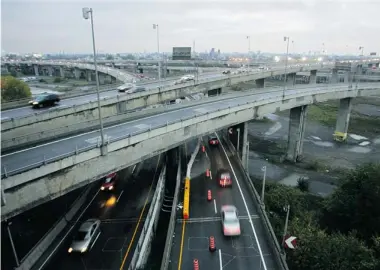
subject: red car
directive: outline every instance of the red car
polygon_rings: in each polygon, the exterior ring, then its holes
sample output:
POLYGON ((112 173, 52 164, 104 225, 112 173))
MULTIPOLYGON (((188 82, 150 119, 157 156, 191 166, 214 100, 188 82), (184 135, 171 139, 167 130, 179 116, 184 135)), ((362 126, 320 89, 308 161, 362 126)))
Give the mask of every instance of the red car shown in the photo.
POLYGON ((208 140, 210 145, 218 145, 219 143, 219 141, 217 137, 215 136, 209 136, 209 139, 208 140))
POLYGON ((112 173, 108 175, 107 175, 100 189, 103 190, 113 190, 118 176, 116 173, 112 173))
POLYGON ((223 170, 219 171, 217 180, 219 185, 222 187, 231 187, 232 185, 232 180, 230 172, 227 170, 223 170))

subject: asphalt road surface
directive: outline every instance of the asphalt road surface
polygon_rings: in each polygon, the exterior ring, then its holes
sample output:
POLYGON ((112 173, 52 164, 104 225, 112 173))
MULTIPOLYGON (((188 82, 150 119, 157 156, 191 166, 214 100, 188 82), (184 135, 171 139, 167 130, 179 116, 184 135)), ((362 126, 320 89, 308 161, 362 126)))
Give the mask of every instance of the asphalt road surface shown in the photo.
MULTIPOLYGON (((104 131, 107 137, 111 139, 121 138, 133 133, 142 132, 149 129, 159 127, 168 122, 172 123, 184 119, 190 119, 200 114, 226 109, 250 102, 276 97, 281 97, 284 91, 275 89, 270 90, 266 89, 250 94, 245 95, 217 101, 211 101, 208 103, 185 108, 147 117, 121 124, 106 128, 104 131)), ((85 149, 97 145, 100 137, 98 130, 71 137, 8 154, 2 156, 2 174, 5 168, 8 173, 15 171, 27 170, 36 166, 35 164, 39 165, 44 161, 70 153, 75 153, 76 149, 85 149)), ((310 93, 311 89, 318 91, 324 87, 318 86, 314 87, 301 87, 286 91, 285 95, 304 93, 310 93)), ((347 87, 343 85, 340 87, 344 88, 347 87)))
MULTIPOLYGON (((53 109, 64 107, 69 107, 75 105, 83 104, 88 102, 97 100, 97 96, 96 92, 91 94, 61 100, 56 106, 37 109, 33 109, 32 107, 24 107, 3 111, 1 113, 1 120, 12 118, 17 118, 22 117, 33 114, 37 112, 55 110, 53 109)), ((165 86, 172 85, 179 78, 169 79, 161 82, 157 81, 154 81, 148 84, 144 83, 137 83, 137 85, 143 84, 146 88, 150 89, 151 88, 155 88, 159 86, 165 86)), ((115 97, 118 95, 126 95, 128 94, 118 92, 115 88, 109 91, 105 91, 100 93, 100 99, 115 97)), ((207 73, 205 74, 200 74, 198 78, 201 79, 205 79, 224 76, 219 73, 207 73)))
POLYGON ((83 255, 77 254, 68 254, 67 251, 71 242, 72 236, 78 230, 75 228, 62 246, 53 258, 47 265, 46 269, 58 270, 60 269, 64 270, 73 269, 77 270, 114 269, 128 269, 131 260, 141 232, 155 189, 162 165, 163 156, 158 156, 137 165, 133 172, 132 176, 122 172, 120 174, 119 184, 112 193, 101 191, 89 207, 77 226, 89 218, 97 218, 101 220, 101 233, 93 247, 88 253, 83 255), (117 200, 116 205, 108 207, 104 205, 105 201, 112 196, 116 196, 117 200))
POLYGON ((193 269, 193 260, 198 259, 200 269, 251 270, 276 269, 276 265, 264 233, 264 229, 258 216, 258 210, 255 203, 247 191, 248 188, 243 180, 243 176, 234 160, 234 156, 225 149, 229 157, 228 159, 222 146, 207 147, 207 155, 202 153, 199 162, 209 164, 212 178, 206 177, 205 173, 191 180, 190 211, 190 219, 183 221, 181 215, 183 211, 179 211, 175 232, 173 247, 169 269, 193 269), (237 207, 240 217, 241 235, 234 237, 225 237, 222 232, 220 213, 221 205, 231 204, 237 207), (233 188, 221 188, 216 184, 217 171, 222 168, 230 170, 233 180, 233 188), (212 254, 209 250, 209 236, 214 236, 217 250, 212 254), (207 201, 207 190, 212 192, 212 201, 207 201))

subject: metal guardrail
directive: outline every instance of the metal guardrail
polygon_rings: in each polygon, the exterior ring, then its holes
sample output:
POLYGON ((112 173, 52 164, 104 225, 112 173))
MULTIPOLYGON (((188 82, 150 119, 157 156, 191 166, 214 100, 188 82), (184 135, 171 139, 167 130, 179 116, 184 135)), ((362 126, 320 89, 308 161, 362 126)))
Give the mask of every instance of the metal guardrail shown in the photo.
MULTIPOLYGON (((189 119, 193 119, 213 113, 222 111, 231 111, 235 112, 241 109, 239 108, 252 103, 245 101, 232 108, 230 107, 227 109, 217 109, 204 113, 200 113, 195 115, 191 115, 164 123, 157 124, 153 126, 151 125, 145 129, 141 129, 137 131, 117 137, 113 137, 112 139, 107 138, 107 144, 122 140, 122 139, 129 138, 147 132, 164 127, 168 127, 169 125, 188 120, 189 119)), ((6 166, 3 166, 2 178, 6 177, 30 170, 71 156, 100 147, 100 137, 98 142, 82 148, 77 148, 73 151, 46 159, 44 155, 41 161, 9 171, 7 170, 6 166)), ((331 89, 331 84, 323 87, 312 87, 312 90, 305 89, 295 90, 296 93, 285 95, 286 100, 287 99, 308 96, 315 94, 322 94, 334 92, 359 91, 375 89, 380 89, 380 84, 376 83, 369 83, 365 87, 361 86, 361 88, 356 89, 345 86, 336 86, 331 89)), ((261 101, 270 100, 274 102, 282 101, 282 96, 283 90, 279 90, 271 92, 279 94, 275 96, 267 97, 257 99, 256 101, 261 101)))
MULTIPOLYGON (((288 266, 286 262, 286 258, 282 255, 280 246, 271 224, 265 210, 262 206, 260 202, 261 202, 259 195, 253 184, 252 180, 251 180, 249 175, 243 167, 241 160, 237 157, 237 164, 239 165, 239 169, 243 172, 244 180, 249 187, 249 190, 252 196, 256 201, 257 205, 259 209, 259 213, 263 221, 263 223, 266 228, 267 238, 273 240, 269 242, 272 244, 272 251, 274 249, 277 262, 278 265, 282 267, 282 270, 289 270, 288 266)), ((227 145, 231 152, 236 153, 236 149, 230 140, 226 136, 227 132, 223 132, 222 138, 227 145)))
POLYGON ((176 213, 178 201, 179 193, 181 182, 181 155, 179 155, 178 166, 176 181, 176 185, 175 190, 172 207, 171 211, 170 220, 167 232, 167 238, 166 236, 165 246, 163 254, 163 258, 162 258, 160 270, 165 270, 168 268, 171 252, 172 246, 172 242, 175 226, 176 213))
POLYGON ((150 207, 140 235, 139 240, 134 251, 134 253, 129 266, 127 270, 134 270, 138 269, 141 265, 141 261, 142 259, 141 254, 143 248, 148 249, 145 241, 151 236, 147 236, 148 232, 152 233, 152 227, 157 226, 158 216, 156 217, 157 212, 153 213, 156 208, 157 210, 157 204, 162 204, 164 188, 165 188, 166 166, 164 165, 159 177, 154 195, 151 201, 150 207), (153 219, 153 225, 152 222, 152 217, 153 219))

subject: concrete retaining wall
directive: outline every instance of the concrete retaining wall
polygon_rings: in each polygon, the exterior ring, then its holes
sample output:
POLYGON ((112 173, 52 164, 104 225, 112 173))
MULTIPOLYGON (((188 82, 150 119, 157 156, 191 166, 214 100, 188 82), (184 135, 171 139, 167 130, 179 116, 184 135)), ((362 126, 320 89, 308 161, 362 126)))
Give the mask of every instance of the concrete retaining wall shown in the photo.
POLYGON ((85 202, 88 194, 91 188, 85 190, 71 206, 70 210, 55 224, 52 227, 48 233, 44 235, 41 239, 32 249, 21 261, 20 266, 15 269, 20 270, 29 270, 49 247, 51 244, 62 231, 71 221, 85 202))
POLYGON ((44 201, 58 196, 105 176, 110 172, 119 170, 135 164, 140 161, 164 152, 194 138, 207 134, 211 131, 218 130, 227 126, 235 125, 271 113, 318 102, 349 97, 374 95, 379 94, 379 89, 352 90, 339 88, 335 90, 327 89, 308 93, 302 92, 287 96, 284 102, 280 96, 276 97, 261 98, 252 103, 244 102, 238 106, 222 110, 211 112, 174 123, 165 124, 161 127, 150 130, 143 131, 139 134, 126 135, 125 139, 117 138, 108 145, 108 156, 100 156, 99 147, 70 156, 25 172, 10 176, 2 181, 6 205, 2 206, 2 218, 9 217, 44 201))

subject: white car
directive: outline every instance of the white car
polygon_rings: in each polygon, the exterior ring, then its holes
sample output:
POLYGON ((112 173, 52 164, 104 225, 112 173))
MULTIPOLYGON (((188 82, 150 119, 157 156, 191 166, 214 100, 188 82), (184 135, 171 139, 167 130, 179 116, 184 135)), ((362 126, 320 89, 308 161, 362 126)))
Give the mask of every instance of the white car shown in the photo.
POLYGON ((83 253, 88 252, 92 248, 99 236, 101 232, 100 231, 100 220, 96 219, 89 219, 83 223, 80 227, 71 244, 69 250, 68 248, 68 253, 79 252, 79 253, 83 253))
POLYGON ((123 85, 122 85, 117 88, 118 92, 127 92, 135 87, 135 85, 131 83, 127 83, 123 85))
POLYGON ((223 233, 226 236, 239 236, 241 233, 240 223, 238 215, 238 212, 236 207, 232 205, 223 205, 221 209, 221 218, 223 233))

